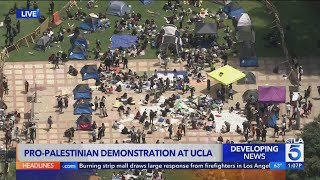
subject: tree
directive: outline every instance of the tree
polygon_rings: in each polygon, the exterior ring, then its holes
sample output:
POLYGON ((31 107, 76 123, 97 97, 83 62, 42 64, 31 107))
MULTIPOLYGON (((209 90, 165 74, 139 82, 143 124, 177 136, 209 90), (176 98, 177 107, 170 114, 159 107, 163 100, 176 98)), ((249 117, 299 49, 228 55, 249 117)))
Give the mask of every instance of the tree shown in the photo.
POLYGON ((304 164, 305 166, 303 171, 288 171, 287 175, 287 179, 292 180, 300 180, 305 179, 312 180, 316 180, 320 179, 320 114, 314 121, 305 125, 302 132, 301 137, 304 141, 304 159, 305 157, 304 164))

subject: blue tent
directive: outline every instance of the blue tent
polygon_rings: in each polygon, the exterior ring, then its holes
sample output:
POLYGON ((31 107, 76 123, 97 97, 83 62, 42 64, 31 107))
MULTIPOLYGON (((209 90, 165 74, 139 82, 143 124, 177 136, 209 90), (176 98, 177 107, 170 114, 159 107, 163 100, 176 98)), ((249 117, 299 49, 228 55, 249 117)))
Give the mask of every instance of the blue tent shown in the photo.
POLYGON ((74 97, 75 100, 80 99, 91 99, 91 97, 90 88, 88 84, 78 84, 74 89, 73 91, 74 97))
POLYGON ((153 3, 154 0, 139 0, 141 1, 143 5, 151 5, 149 4, 153 3))
POLYGON ((81 70, 80 71, 80 72, 82 76, 82 80, 94 79, 97 80, 99 79, 99 75, 97 69, 97 65, 86 65, 84 66, 83 66, 81 70))
POLYGON ((86 39, 84 34, 80 33, 80 34, 75 35, 71 37, 71 43, 74 45, 79 45, 84 46, 87 50, 88 46, 88 42, 87 39, 86 39))
POLYGON ((87 59, 88 55, 87 56, 86 48, 83 46, 79 45, 75 45, 70 49, 69 58, 69 59, 73 59, 82 60, 87 59))
POLYGON ((93 17, 89 16, 87 17, 86 17, 84 21, 80 24, 80 29, 86 30, 89 31, 96 31, 96 30, 101 24, 101 23, 98 18, 93 17))
POLYGON ((223 11, 230 17, 236 17, 242 14, 243 13, 245 13, 245 10, 242 8, 240 6, 237 2, 232 2, 230 3, 225 6, 224 5, 223 11))
POLYGON ((74 115, 90 114, 91 116, 92 112, 92 108, 91 105, 90 100, 87 99, 83 100, 85 99, 81 99, 77 100, 73 106, 74 108, 74 115))

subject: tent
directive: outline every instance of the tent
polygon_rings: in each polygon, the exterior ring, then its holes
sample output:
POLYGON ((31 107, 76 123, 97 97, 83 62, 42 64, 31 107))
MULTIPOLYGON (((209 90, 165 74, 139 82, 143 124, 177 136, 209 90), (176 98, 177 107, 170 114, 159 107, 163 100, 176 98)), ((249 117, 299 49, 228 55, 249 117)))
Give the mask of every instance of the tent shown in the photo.
POLYGON ((243 8, 241 8, 239 4, 236 2, 232 2, 228 3, 228 4, 224 6, 223 11, 230 17, 236 17, 245 12, 243 8))
POLYGON ((228 85, 237 81, 245 77, 245 74, 238 70, 228 65, 226 65, 222 67, 209 73, 208 72, 208 76, 218 81, 224 85, 228 85))
POLYGON ((87 17, 86 17, 84 21, 80 24, 80 29, 86 30, 89 31, 95 31, 101 24, 98 18, 90 16, 89 16, 87 17))
POLYGON ((255 33, 251 26, 239 26, 241 27, 237 27, 236 38, 238 42, 250 41, 254 43, 255 41, 255 33))
POLYGON ((252 95, 256 101, 258 98, 258 90, 256 89, 248 89, 250 90, 246 90, 242 96, 243 102, 247 102, 249 98, 250 99, 252 95))
POLYGON ((82 60, 87 59, 87 55, 88 57, 86 50, 87 49, 83 46, 79 45, 75 45, 70 49, 69 58, 70 59, 75 59, 82 60))
POLYGON ((34 48, 35 50, 40 51, 45 51, 45 49, 49 46, 50 42, 50 38, 47 36, 45 35, 41 37, 37 42, 34 48))
POLYGON ((125 2, 121 1, 111 1, 108 9, 107 10, 107 14, 109 15, 118 16, 122 16, 126 14, 129 14, 131 10, 131 6, 127 5, 125 2))
POLYGON ((86 48, 88 48, 88 42, 84 34, 80 33, 80 34, 72 36, 71 39, 71 43, 74 45, 81 45, 85 47, 86 48))
POLYGON ((245 13, 241 14, 242 15, 236 17, 237 23, 237 27, 248 26, 252 26, 252 22, 251 19, 247 13, 245 13))
POLYGON ((163 26, 160 32, 160 34, 158 44, 159 50, 163 52, 167 52, 169 50, 173 50, 177 56, 181 56, 180 55, 182 51, 182 41, 180 37, 180 33, 177 28, 176 26, 168 24, 168 25, 163 26))
POLYGON ((91 124, 92 120, 92 116, 90 115, 83 115, 79 116, 76 122, 77 124, 77 130, 87 131, 91 131, 92 129, 91 124))
POLYGON ((92 112, 92 109, 91 105, 90 100, 86 99, 79 99, 74 103, 73 108, 74 106, 74 115, 90 114, 91 116, 92 112))
POLYGON ((97 65, 86 65, 84 66, 83 66, 81 70, 80 71, 80 72, 82 76, 82 80, 94 79, 97 80, 99 79, 99 75, 97 69, 97 65))
POLYGON ((237 81, 238 86, 239 85, 250 84, 256 84, 256 78, 255 74, 249 71, 248 72, 244 72, 246 76, 244 77, 246 78, 243 78, 237 81))
POLYGON ((195 23, 195 28, 194 33, 197 35, 216 35, 218 30, 217 28, 217 24, 215 23, 195 23))
POLYGON ((133 45, 137 45, 138 38, 136 37, 138 36, 132 35, 112 35, 111 38, 111 49, 115 49, 120 47, 124 48, 128 48, 132 46, 133 45))
POLYGON ((151 5, 149 4, 153 3, 154 0, 139 0, 141 1, 143 5, 151 5))
POLYGON ((258 89, 259 99, 258 97, 259 102, 264 103, 285 103, 286 101, 286 87, 284 86, 259 86, 258 89))
POLYGON ((241 43, 240 44, 240 66, 243 67, 257 67, 259 66, 258 61, 258 59, 256 55, 254 44, 250 41, 245 41, 241 43))
POLYGON ((74 89, 73 91, 74 97, 75 100, 80 99, 91 99, 91 95, 90 88, 88 84, 78 84, 74 89))

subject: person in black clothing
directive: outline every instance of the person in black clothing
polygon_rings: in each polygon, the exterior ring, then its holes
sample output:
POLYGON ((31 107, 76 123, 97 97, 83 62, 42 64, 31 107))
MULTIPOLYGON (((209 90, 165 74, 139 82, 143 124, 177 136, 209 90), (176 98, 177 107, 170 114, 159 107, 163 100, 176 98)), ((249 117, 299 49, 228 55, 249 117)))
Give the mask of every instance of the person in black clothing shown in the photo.
POLYGON ((36 1, 34 1, 33 5, 33 9, 38 9, 38 6, 36 1))
POLYGON ((30 9, 31 4, 30 0, 27 0, 27 9, 30 9))
POLYGON ((18 20, 16 24, 16 27, 17 33, 20 33, 20 20, 18 20))
POLYGON ((54 2, 55 1, 51 0, 50 5, 50 9, 53 13, 54 11, 54 2))
POLYGON ((262 142, 266 142, 266 139, 267 131, 265 127, 262 131, 262 142))
POLYGON ((98 129, 98 138, 96 139, 101 140, 102 136, 102 128, 100 126, 98 129))
POLYGON ((149 114, 150 118, 150 122, 153 126, 153 122, 155 115, 155 114, 151 109, 149 114))
POLYGON ((11 29, 12 29, 10 24, 7 24, 6 27, 6 36, 9 37, 11 36, 11 29))
POLYGON ((123 57, 123 69, 126 69, 124 68, 128 69, 128 61, 127 57, 123 57))
POLYGON ((256 129, 256 140, 259 141, 261 136, 261 131, 259 127, 257 128, 256 129))

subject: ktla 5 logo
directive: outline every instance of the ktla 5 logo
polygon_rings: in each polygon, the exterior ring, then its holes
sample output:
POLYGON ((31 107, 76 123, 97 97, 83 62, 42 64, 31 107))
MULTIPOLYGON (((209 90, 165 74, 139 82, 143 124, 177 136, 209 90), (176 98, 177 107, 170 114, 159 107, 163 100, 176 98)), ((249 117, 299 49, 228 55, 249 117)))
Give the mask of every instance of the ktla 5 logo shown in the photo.
POLYGON ((304 144, 286 144, 286 162, 304 162, 304 144))

